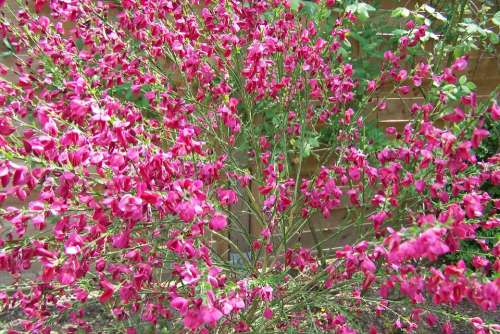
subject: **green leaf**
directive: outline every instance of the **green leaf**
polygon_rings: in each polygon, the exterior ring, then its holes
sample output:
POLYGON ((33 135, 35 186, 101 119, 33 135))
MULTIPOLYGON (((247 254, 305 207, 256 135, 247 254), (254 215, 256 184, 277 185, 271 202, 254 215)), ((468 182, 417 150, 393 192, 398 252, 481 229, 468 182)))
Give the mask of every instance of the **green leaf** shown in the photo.
POLYGON ((3 38, 3 42, 6 48, 10 51, 14 53, 15 51, 9 40, 7 38, 3 38))
POLYGON ((414 16, 417 24, 423 24, 424 22, 427 26, 427 23, 425 23, 426 18, 421 14, 417 14, 414 16))
POLYGON ((339 52, 344 58, 349 57, 350 54, 349 53, 344 47, 340 47, 338 50, 339 52))
POLYGON ((290 8, 295 11, 296 10, 297 10, 299 6, 303 1, 299 0, 291 0, 290 4, 290 8))
POLYGON ((467 77, 464 75, 462 75, 459 79, 459 83, 462 85, 464 85, 467 81, 467 77))
POLYGON ((303 152, 303 157, 308 157, 313 149, 319 146, 319 137, 311 137, 305 142, 303 152))
POLYGON ((410 10, 404 7, 398 7, 393 10, 391 14, 392 17, 405 17, 405 18, 409 16, 410 14, 410 10))
POLYGON ((471 90, 475 90, 477 86, 472 82, 467 82, 466 86, 471 90))
POLYGON ((403 29, 396 29, 392 31, 392 35, 393 34, 397 36, 402 36, 408 33, 408 31, 403 29))
POLYGON ((352 5, 348 5, 345 10, 347 12, 351 12, 355 13, 357 9, 357 4, 350 4, 352 5))
POLYGON ((355 13, 361 21, 363 21, 369 18, 369 12, 374 11, 376 11, 374 7, 366 3, 360 2, 361 3, 352 4, 346 7, 346 11, 349 12, 355 13))
POLYGON ((454 99, 456 98, 455 95, 457 92, 457 88, 455 85, 451 84, 446 84, 442 89, 445 94, 451 98, 454 99))
POLYGON ((84 46, 84 42, 82 38, 79 38, 75 40, 75 46, 79 49, 77 50, 82 50, 84 46))
POLYGON ((481 35, 485 35, 485 30, 483 29, 478 25, 474 23, 461 23, 461 25, 465 27, 465 31, 469 34, 473 34, 478 33, 481 35))
POLYGON ((462 46, 458 46, 454 48, 453 53, 454 57, 457 58, 463 56, 465 52, 464 53, 464 48, 462 46))
POLYGON ((497 34, 493 32, 489 34, 489 38, 491 43, 493 44, 497 44, 499 43, 499 39, 498 34, 497 34))
POLYGON ((492 21, 495 25, 500 26, 500 11, 499 11, 497 12, 496 12, 492 19, 492 21))
POLYGON ((443 90, 446 91, 451 91, 455 89, 455 85, 451 84, 447 84, 443 86, 443 90))
POLYGON ((309 16, 311 17, 316 13, 318 9, 318 5, 316 3, 307 1, 308 2, 304 2, 303 0, 304 6, 303 11, 309 16))

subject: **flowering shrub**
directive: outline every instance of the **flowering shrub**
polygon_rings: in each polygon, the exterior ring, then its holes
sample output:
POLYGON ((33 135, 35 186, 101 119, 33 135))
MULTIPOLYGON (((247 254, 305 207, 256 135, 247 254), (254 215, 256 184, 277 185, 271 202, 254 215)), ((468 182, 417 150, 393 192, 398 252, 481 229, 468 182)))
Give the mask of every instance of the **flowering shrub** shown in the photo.
POLYGON ((484 123, 498 124, 500 113, 495 94, 479 98, 466 74, 470 57, 464 54, 496 35, 497 14, 464 37, 458 29, 467 29, 455 13, 449 20, 430 6, 396 9, 392 15, 401 22, 376 71, 357 71, 350 34, 369 22, 374 8, 365 3, 282 1, 198 1, 134 0, 110 1, 38 0, 17 9, 4 2, 0 30, 6 49, 4 56, 15 59, 15 66, 0 65, 1 74, 12 79, 0 80, 0 165, 3 236, 0 240, 0 271, 13 279, 0 289, 3 310, 21 309, 24 320, 13 330, 46 333, 61 327, 68 331, 142 333, 148 328, 181 333, 286 332, 385 333, 379 319, 386 318, 399 330, 410 333, 426 327, 449 334, 457 321, 467 321, 476 334, 500 332, 500 326, 473 316, 456 314, 452 309, 464 301, 486 312, 495 312, 500 301, 500 242, 476 237, 476 231, 498 229, 500 203, 481 187, 500 185, 499 154, 479 162, 475 154, 489 133, 484 123), (386 112, 389 99, 417 95, 423 98, 404 109, 412 118, 400 128, 386 127, 383 147, 375 143, 368 125, 374 114, 386 112), (443 258, 459 252, 463 239, 478 243, 486 255, 473 258, 474 272, 464 262, 442 263, 443 258), (334 236, 349 227, 356 235, 353 244, 324 247, 334 236), (334 235, 323 239, 318 216, 330 221, 334 235), (343 222, 331 215, 334 210, 347 206, 349 213, 343 222), (223 244, 240 257, 241 266, 230 261, 223 244), (249 214, 257 232, 249 233, 243 214, 249 214), (312 234, 313 245, 297 242, 299 235, 312 234), (312 156, 317 159, 312 172, 304 172, 312 156), (92 308, 105 320, 96 326, 92 308))

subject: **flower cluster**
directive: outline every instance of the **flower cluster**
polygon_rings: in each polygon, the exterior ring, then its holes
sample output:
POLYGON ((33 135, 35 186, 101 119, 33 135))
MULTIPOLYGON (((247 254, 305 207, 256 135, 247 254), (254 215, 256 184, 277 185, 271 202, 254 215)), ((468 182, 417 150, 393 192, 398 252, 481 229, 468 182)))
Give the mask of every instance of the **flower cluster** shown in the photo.
POLYGON ((332 333, 376 333, 384 331, 377 320, 364 326, 352 321, 351 311, 389 318, 397 328, 413 333, 421 326, 442 326, 443 333, 452 333, 453 321, 467 320, 477 333, 495 333, 500 327, 478 318, 458 318, 446 309, 466 301, 494 313, 500 303, 500 242, 477 238, 477 231, 499 228, 500 201, 483 190, 484 183, 500 186, 499 155, 480 162, 475 153, 489 134, 484 120, 500 121, 500 110, 494 96, 481 99, 473 89, 463 87, 470 57, 460 56, 444 65, 414 55, 427 47, 432 24, 419 13, 404 23, 395 47, 387 47, 376 76, 363 77, 348 54, 352 31, 363 15, 335 1, 316 1, 317 18, 303 14, 303 2, 280 0, 222 1, 132 0, 112 1, 38 0, 19 8, 1 0, 0 34, 12 66, 0 65, 0 220, 0 277, 8 277, 8 283, 0 287, 0 308, 21 311, 24 319, 9 332, 49 333, 62 327, 70 333, 112 331, 130 334, 145 332, 147 326, 182 333, 306 332, 320 329, 332 333), (383 149, 373 149, 367 129, 374 113, 385 113, 390 99, 409 97, 419 90, 423 97, 404 111, 412 118, 400 128, 388 127, 385 132, 387 143, 383 149), (479 242, 486 255, 474 256, 471 272, 464 261, 445 264, 444 257, 459 250, 464 240, 479 242), (357 240, 341 240, 329 247, 337 232, 349 231, 357 240), (94 308, 99 310, 106 325, 92 320, 94 308), (327 220, 330 230, 324 232, 320 220, 327 220), (241 264, 228 260, 237 254, 241 264))

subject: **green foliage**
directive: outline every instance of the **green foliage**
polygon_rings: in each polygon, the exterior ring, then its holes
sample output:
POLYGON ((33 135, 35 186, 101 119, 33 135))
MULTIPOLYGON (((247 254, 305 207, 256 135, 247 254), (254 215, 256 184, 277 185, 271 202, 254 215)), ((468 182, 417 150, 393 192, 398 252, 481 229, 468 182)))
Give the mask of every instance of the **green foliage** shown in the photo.
POLYGON ((292 0, 290 3, 292 9, 294 10, 298 10, 300 6, 303 6, 302 11, 302 13, 312 18, 315 15, 318 10, 318 5, 315 3, 310 1, 296 0, 292 0))
POLYGON ((392 17, 403 17, 405 18, 409 16, 410 14, 410 10, 404 7, 399 7, 395 9, 394 9, 391 14, 392 17))
POLYGON ((500 11, 499 11, 495 13, 492 19, 492 21, 495 25, 500 26, 500 11))
POLYGON ((369 13, 375 11, 376 9, 372 6, 366 3, 362 2, 358 2, 354 4, 352 4, 347 6, 346 9, 347 12, 351 12, 357 15, 359 19, 363 21, 367 20, 370 16, 369 13))
POLYGON ((110 89, 109 94, 111 96, 120 98, 122 100, 132 103, 137 107, 142 109, 144 111, 144 115, 149 118, 159 118, 159 116, 151 112, 149 108, 149 102, 144 94, 151 90, 151 85, 143 85, 138 93, 133 93, 131 88, 133 83, 127 82, 120 85, 117 85, 110 89))

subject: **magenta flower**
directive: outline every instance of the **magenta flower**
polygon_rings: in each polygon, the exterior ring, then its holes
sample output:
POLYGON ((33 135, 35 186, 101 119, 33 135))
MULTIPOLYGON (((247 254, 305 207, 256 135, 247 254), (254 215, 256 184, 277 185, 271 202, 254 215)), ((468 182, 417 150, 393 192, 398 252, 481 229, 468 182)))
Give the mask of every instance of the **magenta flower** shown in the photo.
POLYGON ((220 214, 216 214, 210 219, 209 223, 209 227, 213 230, 216 231, 224 230, 227 225, 227 219, 225 215, 220 214))
POLYGON ((3 48, 0 69, 0 276, 1 311, 17 315, 10 332, 48 333, 63 327, 66 331, 138 333, 148 326, 190 333, 274 332, 383 333, 394 327, 403 332, 419 332, 425 324, 451 334, 453 325, 466 325, 477 333, 490 333, 499 327, 468 312, 459 318, 451 310, 464 301, 476 305, 483 312, 496 312, 499 300, 500 245, 492 238, 500 224, 500 201, 491 189, 500 185, 500 156, 493 148, 500 113, 495 92, 488 96, 477 75, 467 72, 478 56, 463 54, 464 50, 492 50, 492 8, 483 8, 478 16, 473 5, 408 8, 399 7, 379 18, 377 3, 354 1, 131 1, 36 0, 13 8, 2 2, 0 32, 3 48), (97 313, 88 311, 96 303, 104 304, 97 313), (362 322, 375 316, 385 321, 362 322), (474 247, 472 258, 462 255, 474 247))

